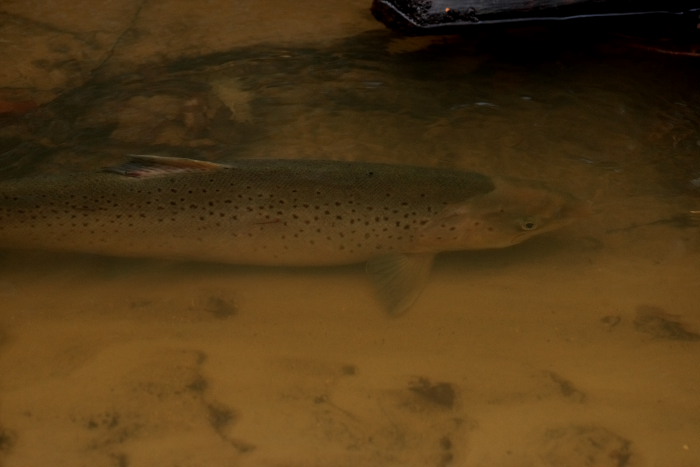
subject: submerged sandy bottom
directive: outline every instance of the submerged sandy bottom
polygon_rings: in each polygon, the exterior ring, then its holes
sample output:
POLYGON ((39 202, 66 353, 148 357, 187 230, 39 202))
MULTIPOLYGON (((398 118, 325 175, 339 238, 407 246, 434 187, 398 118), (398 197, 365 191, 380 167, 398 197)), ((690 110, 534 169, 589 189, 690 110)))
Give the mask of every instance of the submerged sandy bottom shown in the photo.
POLYGON ((3 315, 0 323, 1 419, 0 446, 5 466, 163 466, 240 465, 263 466, 439 465, 508 466, 697 466, 700 458, 697 434, 700 423, 700 329, 697 248, 689 254, 693 239, 661 226, 665 235, 653 241, 628 235, 621 250, 594 244, 578 231, 563 231, 508 250, 447 255, 438 262, 432 281, 415 307, 401 319, 387 318, 376 302, 360 267, 300 270, 281 270, 129 260, 111 260, 70 255, 5 255, 2 264, 3 315))

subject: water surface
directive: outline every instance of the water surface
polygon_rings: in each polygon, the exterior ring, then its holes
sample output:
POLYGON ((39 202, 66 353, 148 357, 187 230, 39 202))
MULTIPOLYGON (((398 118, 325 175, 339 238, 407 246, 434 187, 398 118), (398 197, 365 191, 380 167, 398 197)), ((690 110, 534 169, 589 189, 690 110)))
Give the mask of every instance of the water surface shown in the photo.
POLYGON ((209 465, 276 466, 700 466, 700 287, 700 100, 698 59, 650 52, 643 41, 617 34, 590 36, 554 31, 523 31, 495 37, 400 38, 371 20, 368 2, 269 3, 231 2, 122 2, 84 11, 10 2, 4 6, 2 99, 0 178, 79 172, 117 163, 129 152, 184 156, 224 162, 239 158, 317 158, 405 163, 461 168, 495 175, 538 180, 592 202, 592 215, 564 229, 505 250, 440 255, 427 289, 409 313, 395 320, 383 313, 361 267, 282 269, 96 257, 84 255, 2 251, 0 262, 0 463, 5 466, 194 466, 209 465))

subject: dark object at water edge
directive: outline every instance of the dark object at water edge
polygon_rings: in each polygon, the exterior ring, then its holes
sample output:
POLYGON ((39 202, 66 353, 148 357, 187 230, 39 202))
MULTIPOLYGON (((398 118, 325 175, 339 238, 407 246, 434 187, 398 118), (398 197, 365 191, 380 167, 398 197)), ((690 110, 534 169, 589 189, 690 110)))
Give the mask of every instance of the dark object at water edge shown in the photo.
POLYGON ((505 25, 522 25, 562 21, 573 22, 594 22, 617 23, 644 22, 651 25, 672 23, 681 28, 697 29, 700 24, 700 1, 696 0, 496 0, 373 0, 372 13, 380 21, 390 28, 409 35, 457 33, 477 27, 505 25))

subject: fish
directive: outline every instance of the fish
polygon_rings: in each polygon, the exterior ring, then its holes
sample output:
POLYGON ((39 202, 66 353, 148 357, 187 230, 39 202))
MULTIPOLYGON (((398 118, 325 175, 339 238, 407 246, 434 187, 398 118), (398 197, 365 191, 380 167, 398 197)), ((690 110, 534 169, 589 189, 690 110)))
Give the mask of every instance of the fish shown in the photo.
POLYGON ((449 251, 505 248, 565 225, 577 216, 581 203, 572 196, 537 184, 497 178, 474 172, 442 168, 362 162, 318 160, 239 159, 227 164, 164 156, 142 155, 132 156, 121 165, 89 173, 21 178, 0 183, 0 248, 70 251, 122 257, 152 257, 264 266, 325 266, 364 263, 381 301, 392 316, 402 315, 416 301, 427 281, 436 254, 449 251))

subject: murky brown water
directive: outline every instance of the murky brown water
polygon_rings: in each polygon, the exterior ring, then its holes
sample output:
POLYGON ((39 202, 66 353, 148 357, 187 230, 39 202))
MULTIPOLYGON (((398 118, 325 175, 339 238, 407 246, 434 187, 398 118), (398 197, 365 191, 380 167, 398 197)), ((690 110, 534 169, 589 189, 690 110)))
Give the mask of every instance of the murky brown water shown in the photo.
POLYGON ((409 314, 394 320, 383 314, 360 267, 291 270, 6 251, 0 258, 0 464, 4 466, 418 466, 697 467, 700 463, 700 219, 700 133, 700 68, 697 59, 662 55, 640 48, 637 40, 615 35, 588 37, 537 32, 496 38, 399 38, 371 19, 368 2, 240 2, 122 2, 4 2, 0 9, 1 178, 96 169, 136 152, 186 156, 224 162, 239 157, 325 158, 437 165, 542 181, 593 202, 593 215, 565 229, 507 250, 442 255, 426 290, 409 314))

